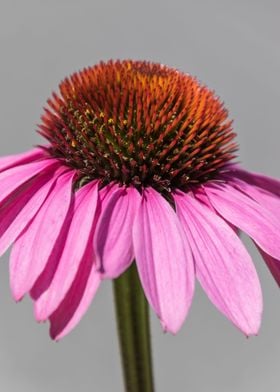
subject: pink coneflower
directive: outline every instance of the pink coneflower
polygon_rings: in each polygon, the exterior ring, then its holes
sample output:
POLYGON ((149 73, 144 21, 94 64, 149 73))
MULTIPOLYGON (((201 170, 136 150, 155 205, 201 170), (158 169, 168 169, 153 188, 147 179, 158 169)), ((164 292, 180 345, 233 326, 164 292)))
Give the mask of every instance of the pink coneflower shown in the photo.
POLYGON ((117 278, 135 262, 147 300, 160 319, 164 330, 176 333, 181 327, 191 305, 196 277, 214 305, 247 335, 255 335, 259 329, 262 311, 262 295, 259 280, 250 256, 238 236, 238 229, 248 234, 254 241, 276 280, 280 283, 280 234, 279 211, 280 181, 245 171, 233 162, 237 148, 226 109, 213 92, 188 75, 162 65, 137 61, 108 61, 74 74, 60 83, 60 93, 51 96, 38 132, 48 140, 47 144, 20 155, 0 159, 0 249, 1 255, 13 244, 10 260, 10 276, 12 293, 17 302, 28 292, 35 301, 35 314, 38 321, 51 320, 51 337, 59 339, 74 328, 88 308, 102 280, 117 278))

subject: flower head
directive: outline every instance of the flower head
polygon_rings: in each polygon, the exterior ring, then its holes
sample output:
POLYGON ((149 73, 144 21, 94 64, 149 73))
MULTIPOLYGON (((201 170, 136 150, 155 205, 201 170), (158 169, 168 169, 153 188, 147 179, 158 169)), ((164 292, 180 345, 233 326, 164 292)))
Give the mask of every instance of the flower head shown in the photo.
POLYGON ((162 65, 145 62, 121 61, 111 61, 84 70, 64 80, 60 86, 60 95, 54 94, 48 102, 48 107, 45 111, 40 128, 40 133, 50 141, 52 148, 51 153, 79 171, 79 178, 84 183, 97 178, 103 186, 113 182, 139 189, 150 186, 159 191, 174 189, 188 190, 191 185, 205 182, 214 177, 233 157, 236 145, 232 140, 235 135, 231 129, 231 123, 227 118, 227 112, 213 93, 199 83, 192 77, 162 65))
POLYGON ((192 300, 195 275, 215 306, 247 335, 257 334, 260 324, 262 309, 262 298, 259 280, 250 256, 238 236, 238 228, 248 234, 256 244, 276 280, 280 283, 279 207, 280 181, 245 171, 233 162, 237 148, 227 111, 213 92, 189 75, 159 64, 137 61, 108 61, 74 74, 60 83, 60 92, 53 94, 43 115, 39 131, 49 143, 20 155, 0 159, 0 254, 13 244, 10 261, 11 288, 15 299, 19 300, 29 292, 35 303, 35 314, 38 321, 51 320, 51 337, 58 339, 67 334, 79 321, 88 308, 102 280, 118 278, 135 260, 146 297, 160 319, 164 329, 173 333, 179 330, 188 312, 192 300))

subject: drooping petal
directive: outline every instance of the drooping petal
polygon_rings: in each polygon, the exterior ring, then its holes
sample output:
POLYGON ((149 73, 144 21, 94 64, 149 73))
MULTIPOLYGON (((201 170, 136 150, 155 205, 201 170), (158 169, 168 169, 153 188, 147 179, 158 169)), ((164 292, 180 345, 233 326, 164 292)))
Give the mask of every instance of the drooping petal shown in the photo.
POLYGON ((43 149, 39 148, 35 148, 31 150, 20 154, 19 154, 7 156, 0 158, 0 172, 1 172, 10 168, 21 165, 29 163, 35 161, 39 159, 46 158, 46 153, 43 149))
POLYGON ((211 203, 222 217, 246 233, 267 253, 276 259, 280 259, 280 243, 279 239, 280 223, 266 206, 261 205, 243 192, 237 189, 233 186, 225 183, 221 186, 216 185, 214 186, 205 185, 204 188, 208 196, 211 203))
POLYGON ((232 186, 240 190, 244 193, 249 196, 253 199, 263 207, 267 209, 280 221, 280 198, 275 194, 258 187, 259 186, 252 185, 240 179, 234 178, 231 183, 232 186))
POLYGON ((73 213, 73 202, 70 207, 67 215, 64 221, 59 234, 56 240, 47 262, 43 270, 39 275, 36 280, 29 293, 32 299, 35 301, 48 289, 51 283, 56 272, 59 261, 61 257, 72 219, 73 213))
MULTIPOLYGON (((68 233, 72 218, 69 213, 68 218, 64 224, 58 239, 46 266, 44 270, 35 283, 30 292, 30 294, 35 302, 49 287, 52 281, 57 269, 63 250, 68 233)), ((99 200, 98 207, 95 212, 95 222, 97 222, 101 212, 101 207, 103 202, 110 193, 110 192, 113 187, 111 183, 101 189, 99 192, 99 200)), ((94 227, 96 225, 94 222, 94 227)))
POLYGON ((209 297, 219 310, 223 313, 239 328, 247 335, 257 334, 260 325, 262 309, 262 296, 261 289, 258 277, 250 256, 238 237, 225 221, 212 211, 205 205, 196 200, 188 194, 179 193, 174 195, 177 213, 191 245, 195 261, 196 274, 202 286, 209 297))
POLYGON ((43 203, 56 180, 63 170, 64 169, 60 169, 54 173, 46 171, 43 175, 37 178, 32 182, 10 202, 0 208, 0 255, 2 255, 21 233, 30 221, 31 221, 38 211, 43 203))
POLYGON ((116 187, 104 200, 102 204, 102 211, 98 221, 94 238, 94 247, 96 254, 96 260, 97 266, 103 274, 104 277, 111 278, 115 278, 122 274, 129 266, 132 262, 134 257, 132 239, 132 227, 136 211, 140 204, 141 198, 139 192, 134 188, 124 188, 116 187))
POLYGON ((46 320, 56 309, 62 301, 72 284, 74 280, 87 248, 89 241, 92 241, 95 212, 97 207, 98 197, 98 182, 94 181, 81 188, 75 195, 75 203, 73 217, 68 232, 61 256, 51 284, 44 293, 40 296, 36 302, 36 318, 39 320, 46 320))
POLYGON ((35 217, 17 239, 12 249, 10 261, 10 271, 11 287, 14 298, 18 300, 22 298, 24 294, 30 290, 36 280, 43 270, 53 249, 68 214, 72 198, 72 182, 76 172, 68 172, 59 177, 50 193, 44 203, 35 217))
POLYGON ((59 306, 50 317, 51 326, 50 330, 50 334, 53 339, 58 340, 68 334, 79 322, 88 309, 101 282, 101 275, 96 269, 92 247, 88 246, 86 251, 81 261, 78 272, 70 289, 59 306))
POLYGON ((34 177, 38 174, 51 167, 52 166, 54 170, 58 165, 58 161, 54 159, 48 159, 15 167, 0 173, 0 204, 6 200, 6 198, 19 188, 29 180, 34 177))
MULTIPOLYGON (((277 219, 280 223, 280 198, 275 194, 277 193, 272 193, 256 185, 252 185, 252 181, 248 183, 240 179, 234 178, 233 185, 248 195, 254 200, 262 206, 263 206, 272 212, 277 219)), ((272 257, 264 251, 256 244, 257 247, 262 257, 269 269, 274 278, 280 287, 280 260, 272 257)))
POLYGON ((235 165, 232 169, 232 173, 234 176, 239 178, 243 180, 249 184, 256 186, 262 189, 278 196, 280 196, 280 182, 279 180, 259 173, 251 172, 246 171, 235 165))
MULTIPOLYGON (((204 204, 212 211, 216 213, 216 211, 210 202, 208 197, 203 189, 204 188, 199 188, 194 192, 195 194, 195 198, 204 204)), ((231 228, 238 236, 240 235, 240 231, 237 227, 233 225, 229 222, 226 223, 231 227, 231 228)))
POLYGON ((262 253, 263 258, 265 261, 270 271, 278 285, 280 288, 280 265, 279 260, 277 260, 273 258, 267 254, 262 251, 261 253, 262 253))
POLYGON ((261 249, 258 247, 257 247, 261 255, 270 271, 278 285, 280 288, 280 261, 275 259, 266 253, 261 249))
POLYGON ((160 318, 165 330, 175 333, 179 330, 188 312, 192 299, 194 288, 194 268, 192 255, 179 221, 174 211, 167 201, 158 193, 151 188, 147 188, 143 193, 142 201, 135 218, 133 229, 133 241, 138 271, 147 298, 150 304, 160 318))

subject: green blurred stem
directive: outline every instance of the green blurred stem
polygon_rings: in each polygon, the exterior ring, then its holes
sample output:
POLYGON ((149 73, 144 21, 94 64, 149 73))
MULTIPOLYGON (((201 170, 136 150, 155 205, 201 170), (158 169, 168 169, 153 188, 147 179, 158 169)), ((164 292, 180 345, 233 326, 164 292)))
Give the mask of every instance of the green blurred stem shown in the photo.
POLYGON ((118 329, 120 348, 122 360, 123 373, 125 382, 125 392, 154 392, 152 369, 151 343, 150 338, 149 313, 148 305, 143 292, 135 263, 119 278, 114 281, 114 287, 115 305, 118 329))

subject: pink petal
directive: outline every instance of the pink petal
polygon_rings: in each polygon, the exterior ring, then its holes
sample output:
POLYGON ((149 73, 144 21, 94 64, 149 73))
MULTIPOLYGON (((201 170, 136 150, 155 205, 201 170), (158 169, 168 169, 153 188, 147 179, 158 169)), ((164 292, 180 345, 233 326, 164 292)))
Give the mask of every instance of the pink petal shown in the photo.
MULTIPOLYGON (((250 181, 249 183, 245 182, 245 177, 243 174, 243 170, 238 177, 244 179, 244 181, 234 178, 233 185, 248 195, 261 205, 266 207, 269 210, 276 216, 279 222, 280 220, 280 200, 276 193, 272 193, 268 191, 271 187, 267 186, 268 190, 267 190, 256 185, 252 185, 254 182, 254 175, 246 172, 246 179, 250 181)), ((280 260, 272 257, 257 246, 259 251, 267 265, 271 273, 279 286, 280 286, 280 260)), ((278 181, 272 179, 275 183, 278 181)), ((279 186, 280 188, 280 181, 279 186)))
MULTIPOLYGON (((48 289, 52 281, 57 269, 68 233, 72 218, 69 213, 67 219, 65 222, 61 231, 58 239, 46 266, 44 270, 40 276, 36 281, 30 292, 31 297, 36 300, 48 289)), ((101 212, 101 207, 105 199, 111 192, 112 188, 117 187, 110 184, 101 189, 99 192, 99 201, 97 210, 95 212, 95 222, 97 222, 101 212)))
POLYGON ((76 172, 69 172, 59 177, 51 192, 35 217, 16 241, 12 249, 10 261, 10 269, 11 287, 14 298, 18 300, 22 298, 24 294, 30 290, 36 280, 43 270, 51 254, 69 211, 72 198, 72 182, 76 172))
POLYGON ((278 196, 280 196, 280 181, 277 179, 253 172, 249 172, 242 169, 237 166, 234 166, 232 170, 232 174, 236 177, 236 176, 246 182, 250 184, 258 187, 264 190, 272 193, 278 196))
POLYGON ((52 281, 49 287, 38 299, 36 303, 36 318, 39 320, 46 320, 56 309, 62 301, 70 288, 74 280, 80 264, 83 259, 89 241, 92 240, 94 220, 98 197, 98 184, 96 181, 88 184, 76 192, 74 212, 67 236, 59 262, 52 281))
POLYGON ((164 328, 172 333, 176 333, 182 325, 187 314, 192 300, 194 288, 194 274, 193 259, 187 242, 179 221, 174 211, 167 201, 158 193, 151 188, 147 188, 143 192, 142 202, 135 218, 133 229, 133 241, 136 260, 140 278, 147 298, 149 302, 161 320, 164 328))
POLYGON ((180 193, 174 195, 178 215, 190 242, 195 261, 196 271, 197 276, 202 286, 211 300, 221 312, 225 314, 231 321, 247 335, 256 334, 260 326, 262 309, 262 295, 259 280, 255 268, 247 251, 234 231, 228 226, 226 222, 217 215, 206 206, 187 194, 180 193))
POLYGON ((224 183, 222 187, 217 185, 213 186, 206 185, 204 188, 208 196, 210 201, 218 213, 225 219, 248 234, 258 245, 262 249, 276 259, 280 259, 280 243, 279 239, 280 223, 271 212, 271 211, 258 203, 250 197, 229 184, 224 183))
MULTIPOLYGON (((204 204, 212 211, 216 213, 216 211, 210 202, 208 197, 203 188, 201 187, 194 191, 195 198, 199 201, 204 204)), ((240 234, 240 230, 229 222, 227 222, 227 223, 235 233, 239 236, 240 234)))
POLYGON ((0 230, 0 255, 2 255, 21 233, 30 221, 31 221, 38 211, 46 198, 49 192, 62 170, 60 170, 54 174, 48 172, 29 183, 27 187, 21 192, 9 203, 0 208, 0 219, 1 223, 0 230))
POLYGON ((46 158, 46 152, 40 148, 35 148, 31 150, 30 151, 19 154, 7 156, 0 158, 0 172, 16 166, 25 164, 44 158, 46 158))
POLYGON ((50 317, 51 326, 50 333, 53 339, 58 340, 67 335, 79 322, 88 309, 100 284, 101 278, 93 263, 93 251, 92 247, 88 247, 82 259, 76 276, 70 289, 57 309, 50 317))
POLYGON ((53 248, 46 264, 43 270, 36 279, 36 280, 29 293, 32 299, 35 301, 48 289, 52 281, 57 269, 68 233, 70 225, 72 220, 74 203, 72 203, 70 207, 67 215, 65 221, 64 221, 59 234, 56 240, 53 248))
POLYGON ((269 255, 264 252, 263 250, 258 247, 258 249, 263 258, 267 265, 270 271, 278 285, 280 288, 280 261, 273 258, 269 255))
POLYGON ((122 274, 129 266, 132 262, 134 257, 132 241, 132 227, 136 211, 140 204, 141 200, 139 192, 134 188, 125 188, 115 187, 104 200, 102 204, 102 211, 96 229, 94 243, 94 247, 96 254, 96 262, 98 267, 105 277, 110 278, 115 278, 122 274))
POLYGON ((20 166, 15 167, 0 173, 0 204, 10 195, 22 185, 35 176, 40 173, 43 172, 51 167, 55 170, 55 166, 58 166, 59 162, 54 159, 48 159, 20 166))
POLYGON ((280 221, 280 198, 274 194, 256 186, 249 184, 242 180, 235 178, 231 181, 231 185, 249 196, 262 206, 269 210, 280 221))

